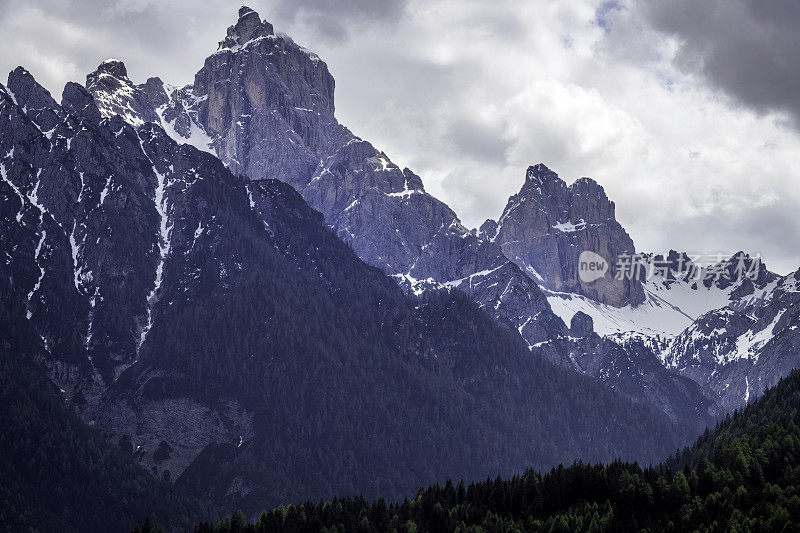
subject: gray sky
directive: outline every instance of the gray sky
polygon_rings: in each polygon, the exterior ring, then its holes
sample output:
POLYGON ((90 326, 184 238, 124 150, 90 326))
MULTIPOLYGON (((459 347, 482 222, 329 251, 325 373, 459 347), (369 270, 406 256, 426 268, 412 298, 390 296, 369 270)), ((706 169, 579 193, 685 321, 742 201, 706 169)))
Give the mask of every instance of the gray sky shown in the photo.
MULTIPOLYGON (((705 253, 746 251, 763 254, 768 266, 784 274, 800 267, 800 71, 796 67, 800 54, 800 4, 793 0, 552 0, 405 0, 262 0, 249 2, 266 20, 324 58, 336 80, 337 114, 340 122, 422 176, 428 190, 451 205, 469 227, 499 215, 508 197, 521 187, 526 166, 543 161, 569 182, 583 175, 597 179, 616 203, 617 215, 642 251, 662 251, 670 248, 705 253)), ((188 83, 235 19, 239 4, 169 0, 31 0, 0 0, 0 70, 9 71, 21 63, 58 97, 66 80, 82 81, 107 56, 124 60, 134 82, 157 75, 174 84, 188 83)))

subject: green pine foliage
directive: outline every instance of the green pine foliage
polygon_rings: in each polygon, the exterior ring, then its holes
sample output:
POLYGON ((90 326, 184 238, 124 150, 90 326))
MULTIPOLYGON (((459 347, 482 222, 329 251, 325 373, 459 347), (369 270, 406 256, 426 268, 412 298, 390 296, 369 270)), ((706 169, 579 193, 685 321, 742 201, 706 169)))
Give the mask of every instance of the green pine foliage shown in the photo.
POLYGON ((449 481, 420 490, 416 497, 399 504, 353 498, 278 507, 263 513, 254 523, 245 523, 240 513, 217 524, 206 522, 196 524, 195 533, 251 533, 275 531, 454 531, 458 532, 501 531, 800 531, 800 383, 800 371, 795 371, 753 404, 736 413, 699 438, 694 446, 681 451, 658 467, 641 468, 638 464, 619 461, 603 464, 576 463, 569 467, 560 466, 544 474, 530 470, 519 476, 468 484, 449 481))

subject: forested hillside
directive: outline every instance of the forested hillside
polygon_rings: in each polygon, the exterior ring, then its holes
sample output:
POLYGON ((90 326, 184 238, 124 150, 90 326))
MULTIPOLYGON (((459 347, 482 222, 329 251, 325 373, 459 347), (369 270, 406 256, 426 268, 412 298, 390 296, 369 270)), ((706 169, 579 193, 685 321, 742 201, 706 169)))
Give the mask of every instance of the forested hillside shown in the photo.
MULTIPOLYGON (((14 320, 18 314, 6 299, 0 302, 0 326, 6 334, 0 342, 0 474, 0 531, 117 531, 132 527, 143 515, 150 515, 158 523, 173 527, 187 527, 200 516, 214 516, 210 505, 186 494, 167 483, 156 479, 135 463, 132 456, 110 444, 96 431, 89 427, 58 398, 59 392, 32 362, 30 356, 37 352, 37 347, 28 343, 30 328, 26 321, 14 320)), ((4 288, 4 280, 0 279, 0 288, 4 288)))
POLYGON ((215 525, 200 522, 194 530, 199 533, 226 532, 301 531, 634 531, 797 531, 800 524, 800 371, 795 371, 755 403, 735 414, 698 439, 694 446, 678 453, 660 466, 643 468, 639 465, 617 461, 604 465, 577 464, 555 468, 544 474, 530 470, 519 476, 470 484, 449 481, 420 490, 415 498, 394 506, 383 500, 370 502, 361 498, 279 507, 261 515, 256 523, 247 525, 240 513, 215 525))

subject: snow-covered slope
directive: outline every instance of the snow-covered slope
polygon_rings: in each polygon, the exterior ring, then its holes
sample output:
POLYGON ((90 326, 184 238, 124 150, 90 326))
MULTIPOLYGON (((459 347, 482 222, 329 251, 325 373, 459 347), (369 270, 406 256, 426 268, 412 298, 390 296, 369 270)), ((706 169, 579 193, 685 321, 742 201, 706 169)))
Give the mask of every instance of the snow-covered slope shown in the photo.
POLYGON ((738 279, 734 272, 736 258, 741 254, 736 254, 722 264, 721 271, 727 273, 718 279, 713 279, 711 272, 720 271, 717 266, 696 267, 691 276, 686 274, 695 266, 686 255, 672 251, 665 255, 640 255, 643 268, 642 277, 648 278, 643 283, 645 301, 639 304, 616 307, 600 303, 580 295, 550 291, 546 292, 548 301, 556 314, 567 322, 580 310, 593 318, 596 332, 602 335, 628 333, 674 337, 682 332, 705 313, 751 298, 757 298, 770 284, 774 284, 776 276, 765 269, 762 262, 756 269, 760 269, 754 280, 738 279), (669 271, 665 268, 656 269, 654 265, 670 264, 669 271))
POLYGON ((692 378, 714 394, 722 405, 730 409, 752 400, 791 370, 800 365, 800 292, 799 287, 800 271, 787 276, 769 281, 766 285, 733 300, 728 307, 710 311, 702 316, 676 338, 665 352, 664 361, 668 367, 692 378))

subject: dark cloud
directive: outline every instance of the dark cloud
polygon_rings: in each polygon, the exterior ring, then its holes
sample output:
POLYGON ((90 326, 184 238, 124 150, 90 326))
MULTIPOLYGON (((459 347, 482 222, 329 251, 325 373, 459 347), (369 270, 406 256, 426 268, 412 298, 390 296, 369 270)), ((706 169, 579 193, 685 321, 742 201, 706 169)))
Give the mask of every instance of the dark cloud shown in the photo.
POLYGON ((788 113, 795 127, 800 128, 800 70, 796 66, 800 55, 800 3, 796 0, 675 0, 668 2, 661 0, 641 0, 639 6, 643 15, 655 29, 674 35, 680 39, 681 47, 676 58, 677 65, 684 70, 702 75, 715 86, 745 105, 759 112, 779 111, 788 113))

